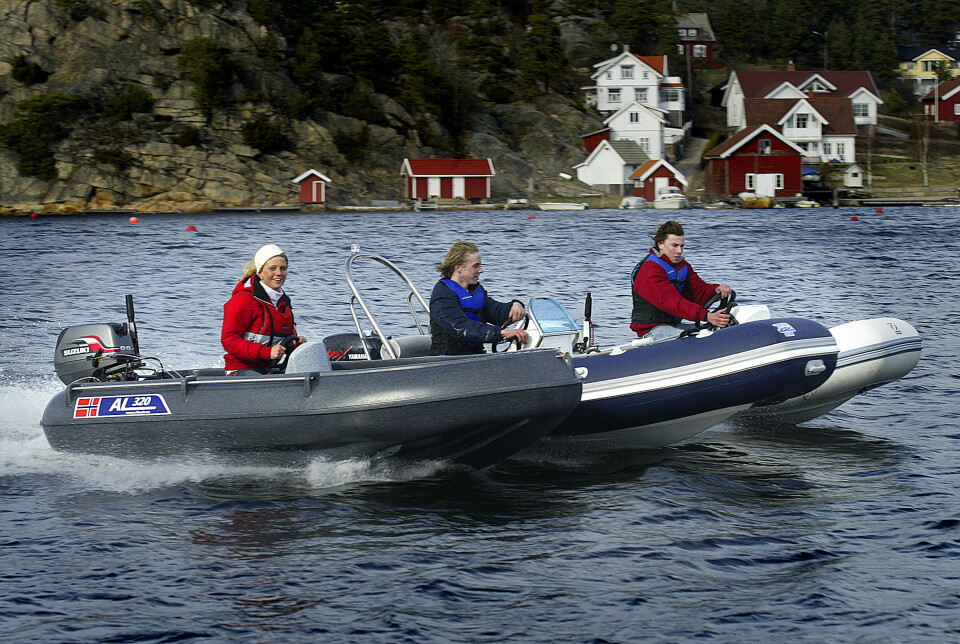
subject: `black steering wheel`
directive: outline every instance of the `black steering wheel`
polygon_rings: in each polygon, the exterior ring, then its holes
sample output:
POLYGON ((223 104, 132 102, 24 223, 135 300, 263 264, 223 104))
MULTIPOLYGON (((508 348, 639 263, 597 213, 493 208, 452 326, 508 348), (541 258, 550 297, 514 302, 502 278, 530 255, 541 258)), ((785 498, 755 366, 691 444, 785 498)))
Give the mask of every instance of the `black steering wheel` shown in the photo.
POLYGON ((270 370, 277 369, 281 371, 285 370, 290 355, 295 348, 294 344, 299 340, 298 336, 291 335, 283 338, 278 344, 283 347, 284 347, 285 351, 283 355, 276 359, 271 361, 270 370))
MULTIPOLYGON (((516 349, 521 350, 522 346, 518 338, 502 338, 499 340, 491 343, 491 349, 493 353, 496 353, 498 344, 505 342, 509 343, 504 351, 508 351, 510 348, 510 344, 516 344, 516 349)), ((522 319, 514 323, 508 328, 527 330, 529 323, 529 316, 525 314, 522 319)), ((502 328, 505 329, 509 326, 509 322, 504 324, 502 328)))
MULTIPOLYGON (((703 306, 711 313, 724 312, 729 314, 731 309, 735 306, 736 295, 736 291, 731 291, 731 293, 727 298, 716 292, 703 306), (709 308, 718 302, 720 302, 715 309, 711 310, 709 308)), ((718 328, 708 322, 698 320, 694 322, 696 329, 700 330, 704 328, 709 329, 718 328)), ((730 321, 728 326, 734 326, 740 324, 733 315, 730 315, 730 321)))

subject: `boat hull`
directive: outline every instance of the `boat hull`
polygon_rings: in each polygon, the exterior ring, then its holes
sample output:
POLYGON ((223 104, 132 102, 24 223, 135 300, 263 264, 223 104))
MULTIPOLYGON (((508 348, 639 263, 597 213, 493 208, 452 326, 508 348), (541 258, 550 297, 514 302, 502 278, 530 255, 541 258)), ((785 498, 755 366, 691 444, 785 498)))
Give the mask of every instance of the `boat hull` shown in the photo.
POLYGON ((74 383, 56 395, 45 409, 41 425, 53 449, 124 457, 153 458, 193 454, 239 456, 246 462, 254 455, 266 455, 271 462, 301 463, 320 455, 336 459, 386 456, 408 460, 444 460, 479 469, 506 458, 544 436, 580 402, 581 385, 568 360, 554 350, 450 358, 424 358, 336 363, 333 371, 256 377, 189 376, 182 378, 111 383, 74 383))
POLYGON ((679 209, 686 208, 687 204, 685 199, 658 199, 653 202, 652 207, 656 209, 679 209))
POLYGON ((904 377, 916 367, 921 356, 922 342, 917 330, 905 321, 894 318, 875 318, 847 323, 830 329, 838 344, 839 352, 835 371, 822 385, 811 391, 774 405, 755 407, 736 417, 747 421, 765 421, 798 424, 828 413, 857 395, 904 377))
POLYGON ((573 413, 553 430, 551 436, 587 442, 604 442, 613 447, 660 447, 687 439, 753 405, 779 402, 812 391, 827 381, 836 366, 838 347, 828 329, 813 321, 794 318, 779 318, 748 323, 717 331, 707 336, 669 340, 630 348, 574 357, 574 366, 588 368, 581 403, 573 413))
POLYGON ((587 208, 586 203, 558 202, 549 202, 547 203, 542 203, 538 204, 538 208, 542 210, 583 210, 587 208))

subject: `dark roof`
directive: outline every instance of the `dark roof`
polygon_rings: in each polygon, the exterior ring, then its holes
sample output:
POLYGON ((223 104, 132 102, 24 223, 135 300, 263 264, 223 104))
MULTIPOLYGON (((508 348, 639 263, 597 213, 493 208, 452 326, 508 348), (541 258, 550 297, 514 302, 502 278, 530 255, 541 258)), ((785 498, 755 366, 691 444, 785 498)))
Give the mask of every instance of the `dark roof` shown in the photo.
MULTIPOLYGON (((822 133, 828 135, 856 134, 856 128, 850 99, 840 96, 833 96, 814 93, 805 99, 828 123, 822 127, 822 133)), ((774 126, 802 99, 745 99, 744 107, 747 126, 761 125, 765 123, 774 126)))
POLYGON ((911 61, 931 50, 936 50, 954 59, 960 59, 960 48, 953 46, 931 45, 897 45, 898 56, 898 60, 903 61, 911 61))
POLYGON ((648 156, 636 141, 630 140, 616 140, 614 141, 607 141, 624 161, 629 164, 641 164, 649 160, 648 156))
POLYGON ((707 13, 689 13, 677 15, 677 28, 694 28, 698 30, 698 36, 680 36, 680 41, 690 41, 694 42, 699 41, 710 42, 717 41, 707 13))
POLYGON ((933 101, 937 98, 943 100, 944 96, 950 92, 960 87, 960 79, 941 82, 936 90, 932 90, 926 95, 920 101, 933 101))
POLYGON ((762 98, 785 82, 789 83, 798 88, 802 88, 815 76, 819 76, 837 88, 835 93, 848 97, 858 89, 862 87, 879 97, 881 96, 870 71, 735 71, 745 98, 762 98))

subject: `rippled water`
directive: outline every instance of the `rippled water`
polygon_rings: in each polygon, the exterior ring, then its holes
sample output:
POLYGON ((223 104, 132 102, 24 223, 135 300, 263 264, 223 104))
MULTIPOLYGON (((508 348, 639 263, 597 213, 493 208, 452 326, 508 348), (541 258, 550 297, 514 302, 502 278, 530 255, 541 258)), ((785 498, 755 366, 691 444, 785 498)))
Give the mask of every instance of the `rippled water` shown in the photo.
MULTIPOLYGON (((924 356, 914 373, 804 425, 753 429, 723 424, 682 445, 658 451, 557 456, 535 449, 478 474, 452 471, 438 465, 316 461, 304 469, 237 468, 212 461, 144 463, 52 452, 38 424, 44 405, 60 386, 52 372, 52 353, 60 325, 124 319, 123 294, 135 294, 142 349, 177 368, 219 362, 220 311, 245 261, 263 242, 279 243, 292 257, 288 285, 302 334, 316 338, 351 327, 342 268, 351 242, 395 260, 428 295, 436 266, 453 240, 472 239, 483 251, 484 282, 495 297, 554 295, 579 315, 585 293, 591 291, 601 344, 629 338, 629 272, 663 213, 642 211, 302 214, 144 217, 134 226, 121 217, 0 219, 0 351, 0 640, 5 641, 493 641, 832 641, 960 641, 960 347, 957 294, 960 228, 957 208, 751 210, 672 212, 687 228, 687 256, 704 278, 732 283, 743 301, 767 302, 776 314, 811 317, 829 325, 888 314, 913 322, 924 338, 924 356)), ((363 269, 358 281, 375 289, 376 309, 393 330, 407 324, 402 307, 385 304, 396 283, 363 269)))

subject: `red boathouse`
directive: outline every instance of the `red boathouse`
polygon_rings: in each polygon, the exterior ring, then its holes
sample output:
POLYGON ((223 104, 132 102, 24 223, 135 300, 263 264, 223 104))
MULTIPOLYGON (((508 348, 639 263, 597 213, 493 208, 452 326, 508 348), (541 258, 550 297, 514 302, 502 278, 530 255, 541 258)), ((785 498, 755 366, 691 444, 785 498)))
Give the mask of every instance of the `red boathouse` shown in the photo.
POLYGON ((490 198, 490 182, 495 173, 491 159, 461 159, 436 158, 432 159, 404 159, 400 173, 404 177, 405 197, 410 199, 459 198, 470 200, 484 200, 490 198))

